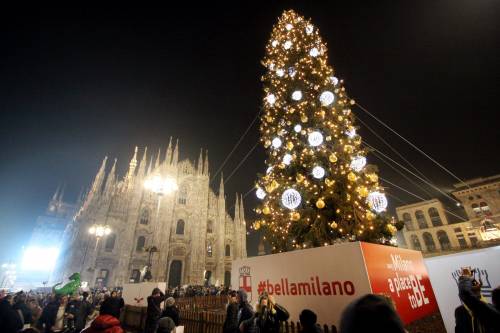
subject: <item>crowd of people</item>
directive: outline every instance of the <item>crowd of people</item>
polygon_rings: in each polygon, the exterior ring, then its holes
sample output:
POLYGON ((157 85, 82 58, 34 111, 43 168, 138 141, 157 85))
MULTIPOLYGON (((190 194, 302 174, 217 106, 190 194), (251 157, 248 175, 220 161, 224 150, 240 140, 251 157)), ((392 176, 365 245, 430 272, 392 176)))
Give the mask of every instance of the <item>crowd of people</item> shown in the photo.
MULTIPOLYGON (((36 293, 32 292, 0 295, 0 332, 11 333, 23 332, 28 333, 123 333, 120 323, 120 317, 125 305, 119 291, 97 290, 73 295, 60 295, 36 293)), ((182 322, 175 298, 209 295, 227 295, 226 315, 222 333, 279 333, 282 322, 289 320, 289 313, 283 305, 277 303, 273 296, 264 291, 259 297, 255 307, 250 304, 245 290, 233 291, 223 287, 190 286, 192 287, 168 289, 164 293, 156 287, 147 298, 147 308, 144 333, 172 333, 182 322)), ((488 304, 481 296, 481 282, 474 279, 470 271, 464 270, 459 280, 459 294, 462 304, 455 310, 456 324, 455 333, 485 333, 500 332, 500 286, 492 291, 492 304, 488 304)), ((401 333, 406 332, 403 323, 390 301, 385 297, 372 294, 367 294, 348 305, 342 314, 339 329, 340 333, 376 332, 401 333)), ((322 329, 317 322, 317 316, 311 309, 304 309, 299 316, 301 333, 321 333, 322 329)))

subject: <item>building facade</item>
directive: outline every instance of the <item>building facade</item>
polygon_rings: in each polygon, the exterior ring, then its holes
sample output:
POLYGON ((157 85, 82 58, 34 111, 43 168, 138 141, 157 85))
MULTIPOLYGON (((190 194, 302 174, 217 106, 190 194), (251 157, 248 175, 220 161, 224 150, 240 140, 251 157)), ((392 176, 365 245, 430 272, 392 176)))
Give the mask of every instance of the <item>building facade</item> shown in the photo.
POLYGON ((402 246, 412 249, 421 251, 427 255, 438 254, 444 252, 458 251, 470 248, 483 247, 500 243, 500 175, 491 177, 475 179, 454 185, 457 190, 451 193, 460 201, 467 219, 457 214, 452 214, 459 219, 450 224, 450 214, 439 200, 435 199, 402 206, 396 208, 396 213, 399 220, 404 222, 404 227, 401 232, 402 246))
POLYGON ((143 268, 151 262, 153 281, 166 281, 170 287, 188 284, 230 284, 231 264, 233 259, 246 257, 246 224, 242 197, 236 195, 234 218, 227 213, 222 175, 217 195, 210 189, 207 153, 204 159, 201 152, 196 166, 188 160, 179 161, 178 143, 173 149, 170 143, 162 160, 159 154, 148 163, 147 148, 139 161, 137 147, 130 162, 126 175, 120 180, 115 174, 116 160, 106 176, 106 158, 105 158, 79 210, 65 232, 65 245, 58 268, 53 277, 54 281, 61 280, 76 272, 81 272, 82 281, 87 281, 90 286, 120 286, 131 281, 138 282, 143 268), (169 179, 177 185, 177 191, 163 195, 145 188, 145 181, 152 179, 169 179), (96 224, 109 226, 111 233, 99 238, 88 233, 89 228, 96 224), (147 251, 155 246, 156 252, 147 251))

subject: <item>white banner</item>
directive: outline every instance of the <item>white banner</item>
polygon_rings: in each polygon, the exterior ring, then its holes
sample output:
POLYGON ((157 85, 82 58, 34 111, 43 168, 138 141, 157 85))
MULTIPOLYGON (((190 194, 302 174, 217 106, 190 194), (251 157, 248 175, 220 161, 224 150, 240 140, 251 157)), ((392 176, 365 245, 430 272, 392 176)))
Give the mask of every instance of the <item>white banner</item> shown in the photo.
POLYGON ((455 328, 455 319, 454 314, 455 308, 461 305, 458 295, 457 281, 462 267, 471 267, 476 269, 476 278, 481 278, 483 285, 482 290, 482 294, 488 302, 491 302, 491 293, 494 288, 500 285, 500 246, 448 255, 429 258, 424 259, 439 307, 448 333, 453 333, 455 328))
POLYGON ((299 314, 304 309, 310 309, 318 315, 318 323, 332 325, 338 325, 341 314, 346 305, 360 296, 371 292, 370 285, 366 271, 360 243, 356 242, 284 253, 244 259, 234 261, 232 267, 232 285, 234 289, 241 288, 246 290, 253 306, 257 303, 259 294, 265 290, 274 297, 276 302, 283 305, 290 312, 291 320, 298 321, 299 314))
POLYGON ((154 288, 158 288, 164 293, 166 289, 166 282, 143 282, 141 283, 134 283, 124 284, 123 289, 122 296, 124 300, 125 304, 137 306, 147 306, 147 297, 151 295, 154 288))

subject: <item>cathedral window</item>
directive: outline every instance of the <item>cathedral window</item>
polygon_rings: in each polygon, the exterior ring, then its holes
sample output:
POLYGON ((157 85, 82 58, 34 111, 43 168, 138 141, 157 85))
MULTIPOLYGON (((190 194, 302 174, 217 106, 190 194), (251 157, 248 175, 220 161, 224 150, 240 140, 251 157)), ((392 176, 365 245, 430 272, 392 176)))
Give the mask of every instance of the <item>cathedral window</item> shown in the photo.
POLYGON ((145 225, 147 225, 149 223, 149 219, 150 215, 149 209, 145 208, 144 208, 141 213, 140 220, 140 224, 145 225))
POLYGON ((231 251, 230 246, 228 243, 225 247, 225 255, 226 257, 230 257, 231 255, 231 251))
POLYGON ((438 211, 435 207, 431 207, 430 209, 429 207, 428 213, 429 215, 433 226, 439 226, 443 225, 438 211))
POLYGON ((207 233, 213 233, 213 222, 212 220, 208 220, 207 225, 207 233))
POLYGON ((113 249, 115 244, 116 238, 116 234, 111 234, 107 236, 105 244, 105 251, 108 252, 112 252, 113 249))
POLYGON ((137 283, 139 282, 140 278, 140 271, 137 269, 133 269, 131 274, 130 281, 130 282, 137 283))
POLYGON ((186 204, 187 200, 187 188, 184 186, 179 190, 178 195, 178 203, 184 205, 186 204))
POLYGON ((184 234, 185 224, 184 220, 181 219, 177 221, 176 230, 176 234, 181 235, 183 235, 184 234))
POLYGON ((208 257, 212 257, 212 246, 210 243, 207 247, 207 255, 208 257))
POLYGON ((143 251, 144 250, 145 242, 145 237, 143 236, 139 236, 137 240, 136 247, 136 251, 139 252, 143 251))
POLYGON ((421 210, 417 210, 415 213, 415 216, 420 229, 423 229, 428 228, 428 225, 425 217, 422 211, 421 210))

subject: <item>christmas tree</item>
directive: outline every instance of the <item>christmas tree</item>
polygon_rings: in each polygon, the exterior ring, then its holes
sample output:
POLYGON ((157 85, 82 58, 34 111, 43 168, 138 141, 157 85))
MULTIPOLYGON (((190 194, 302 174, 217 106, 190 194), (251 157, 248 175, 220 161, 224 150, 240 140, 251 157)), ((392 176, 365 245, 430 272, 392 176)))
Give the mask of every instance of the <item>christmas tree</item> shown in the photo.
POLYGON ((331 244, 338 241, 350 241, 359 240, 386 244, 397 230, 386 213, 387 200, 379 184, 376 166, 367 165, 366 157, 367 152, 362 146, 361 138, 357 133, 351 108, 354 103, 347 95, 342 81, 335 76, 333 68, 328 65, 326 45, 322 41, 317 28, 290 9, 283 14, 273 29, 263 62, 267 71, 262 78, 264 85, 263 112, 260 125, 261 139, 268 155, 266 174, 260 175, 256 187, 256 196, 263 201, 256 211, 258 217, 252 227, 257 230, 262 229, 276 252, 331 244))

